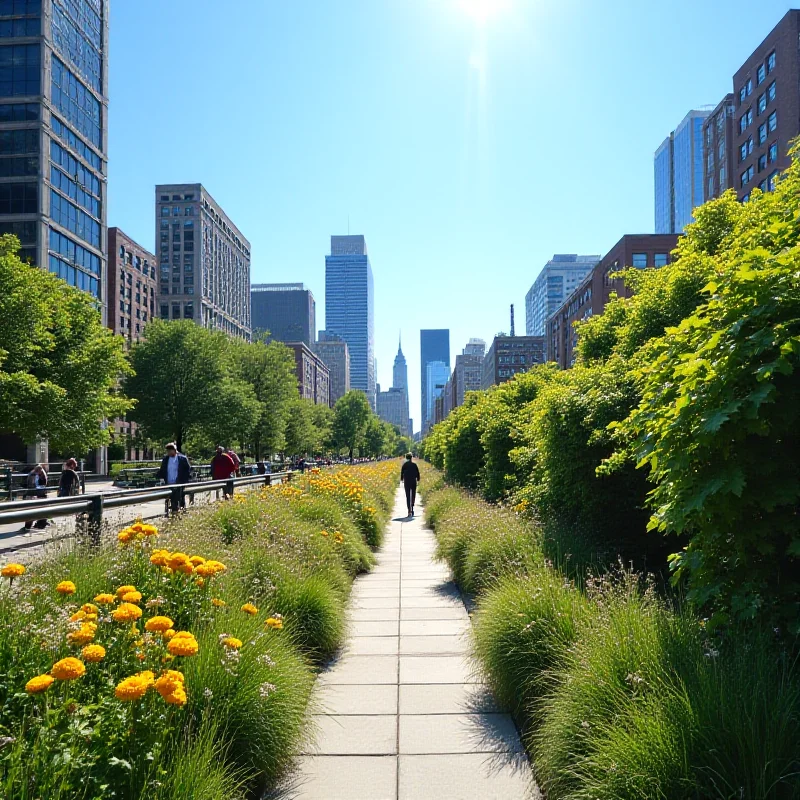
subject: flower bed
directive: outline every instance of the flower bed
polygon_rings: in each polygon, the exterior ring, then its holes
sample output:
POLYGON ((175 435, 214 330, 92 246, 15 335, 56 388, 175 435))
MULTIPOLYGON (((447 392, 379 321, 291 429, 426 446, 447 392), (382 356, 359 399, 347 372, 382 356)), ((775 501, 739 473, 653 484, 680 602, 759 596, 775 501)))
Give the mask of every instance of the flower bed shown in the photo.
POLYGON ((9 563, 1 569, 0 607, 0 797, 55 799, 115 798, 224 800, 258 795, 278 777, 305 743, 308 731, 306 709, 318 664, 340 645, 344 630, 344 608, 353 576, 371 567, 373 557, 364 535, 382 527, 396 487, 398 464, 394 462, 348 470, 320 488, 324 475, 310 475, 301 481, 239 496, 234 501, 192 512, 161 530, 143 523, 119 531, 116 541, 91 551, 76 549, 49 557, 28 569, 9 563))

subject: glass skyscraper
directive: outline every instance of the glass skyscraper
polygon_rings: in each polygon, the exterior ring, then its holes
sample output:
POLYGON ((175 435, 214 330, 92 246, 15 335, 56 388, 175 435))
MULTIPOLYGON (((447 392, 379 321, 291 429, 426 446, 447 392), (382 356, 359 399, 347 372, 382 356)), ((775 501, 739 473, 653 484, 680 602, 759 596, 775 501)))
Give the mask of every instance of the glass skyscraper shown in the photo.
POLYGON ((21 256, 98 298, 105 323, 109 299, 106 295, 107 246, 106 209, 108 74, 108 0, 0 0, 0 233, 15 233, 22 243, 21 256))
POLYGON ((654 156, 655 206, 655 233, 682 233, 685 227, 693 221, 693 209, 705 203, 703 175, 704 169, 703 123, 714 108, 710 106, 690 111, 674 131, 660 146, 654 156))
POLYGON ((326 333, 339 335, 347 343, 350 353, 350 388, 364 391, 373 409, 376 401, 376 386, 374 340, 374 281, 364 235, 331 236, 331 254, 326 257, 326 333))
POLYGON ((420 331, 421 379, 421 430, 424 434, 432 420, 432 416, 429 410, 429 403, 430 397, 428 375, 428 365, 434 362, 438 362, 445 365, 447 374, 444 378, 444 384, 449 377, 450 361, 450 348, 449 329, 426 329, 420 331))

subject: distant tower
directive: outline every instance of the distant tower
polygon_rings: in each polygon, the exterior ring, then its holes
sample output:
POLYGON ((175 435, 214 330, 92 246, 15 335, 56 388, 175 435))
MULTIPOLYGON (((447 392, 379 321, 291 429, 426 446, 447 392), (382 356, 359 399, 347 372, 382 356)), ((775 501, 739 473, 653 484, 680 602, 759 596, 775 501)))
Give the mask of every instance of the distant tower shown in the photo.
POLYGON ((514 308, 514 304, 511 304, 510 309, 510 336, 513 337, 515 336, 515 329, 514 308))

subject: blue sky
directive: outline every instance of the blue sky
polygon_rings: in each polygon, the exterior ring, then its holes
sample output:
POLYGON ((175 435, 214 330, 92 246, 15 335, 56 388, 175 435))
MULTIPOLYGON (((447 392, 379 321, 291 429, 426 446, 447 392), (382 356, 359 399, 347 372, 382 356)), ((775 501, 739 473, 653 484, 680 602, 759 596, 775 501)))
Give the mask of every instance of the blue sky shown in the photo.
POLYGON ((524 332, 524 294, 553 252, 604 253, 625 233, 653 232, 652 152, 691 107, 718 102, 731 87, 731 75, 791 6, 776 0, 673 0, 667 3, 613 0, 493 0, 498 10, 487 19, 475 12, 483 0, 112 0, 110 58, 109 221, 148 247, 154 247, 154 184, 201 181, 251 242, 253 282, 303 281, 316 295, 318 327, 324 328, 324 258, 332 235, 349 231, 366 235, 376 285, 376 350, 379 382, 388 387, 400 329, 410 372, 411 415, 419 425, 419 329, 450 327, 452 359, 473 335, 487 339, 508 328, 508 304, 516 304, 518 332, 524 332))

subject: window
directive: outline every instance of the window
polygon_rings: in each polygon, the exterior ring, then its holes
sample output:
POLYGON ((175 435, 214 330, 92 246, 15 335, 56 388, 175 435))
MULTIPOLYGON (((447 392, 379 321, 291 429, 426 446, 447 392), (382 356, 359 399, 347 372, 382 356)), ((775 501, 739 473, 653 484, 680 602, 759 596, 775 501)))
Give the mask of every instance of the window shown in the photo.
POLYGON ((5 97, 36 95, 41 94, 40 76, 41 56, 41 49, 39 44, 25 44, 23 45, 10 45, 0 46, 0 96, 5 97))
POLYGON ((99 201, 87 192, 60 170, 51 165, 50 174, 50 180, 52 185, 78 204, 96 218, 100 219, 100 205, 99 201))
POLYGON ((750 167, 741 173, 740 179, 740 183, 741 187, 748 185, 751 181, 753 177, 754 173, 754 169, 751 165, 750 167))
POLYGON ((766 69, 765 64, 760 64, 757 70, 757 85, 759 85, 765 80, 766 74, 766 69))
POLYGON ((750 136, 747 141, 742 144, 740 148, 740 162, 743 161, 752 153, 754 144, 752 135, 750 136))
POLYGON ((767 58, 766 64, 767 66, 767 74, 771 74, 775 68, 776 64, 776 54, 774 50, 767 58))
POLYGON ((750 198, 750 194, 748 193, 742 197, 742 203, 746 203, 748 202, 750 198))
POLYGON ((169 207, 163 207, 162 205, 161 210, 161 216, 164 217, 169 217, 170 215, 170 211, 169 207))
POLYGON ((98 148, 102 145, 101 128, 101 109, 100 104, 91 93, 58 58, 52 57, 51 61, 52 81, 52 102, 54 107, 90 142, 98 148))
POLYGON ((751 108, 741 116, 739 122, 739 130, 741 134, 752 124, 753 114, 752 108, 751 108))
POLYGON ((776 83, 774 80, 768 87, 766 92, 767 96, 767 101, 770 102, 774 101, 776 98, 776 83))
POLYGON ((767 180, 763 180, 759 183, 758 187, 762 192, 766 192, 767 180))
POLYGON ((187 302, 184 306, 184 318, 190 319, 194 318, 194 306, 192 302, 187 302))
POLYGON ((181 196, 178 194, 173 194, 171 198, 173 202, 174 201, 179 201, 181 200, 181 196))
POLYGON ((184 209, 184 215, 188 217, 194 216, 194 207, 189 206, 184 209))
POLYGON ((765 112, 767 104, 766 93, 759 96, 757 103, 757 114, 759 115, 765 112))
POLYGON ((181 315, 180 313, 181 311, 180 304, 176 303, 172 303, 172 319, 179 319, 181 315))
POLYGON ((0 0, 0 16, 22 15, 37 15, 41 13, 41 0, 0 0))
POLYGON ((767 136, 767 125, 768 124, 764 123, 758 127, 758 141, 759 145, 763 144, 766 140, 767 136))
POLYGON ((713 175, 708 177, 706 195, 707 193, 707 198, 711 198, 714 193, 714 179, 713 175))
POLYGON ((777 127, 777 111, 773 111, 769 116, 767 122, 768 131, 771 132, 775 131, 777 127))
POLYGON ((37 175, 39 168, 39 158, 35 156, 24 156, 13 158, 0 158, 0 178, 15 177, 28 177, 37 175))
POLYGON ((160 317, 163 319, 169 319, 169 306, 166 304, 160 304, 160 317))
POLYGON ((168 202, 169 200, 169 196, 167 195, 160 195, 160 202, 168 202))
POLYGON ((721 138, 718 144, 718 153, 717 153, 719 161, 723 161, 725 156, 725 138, 721 138))
POLYGON ((51 28, 54 46, 75 68, 86 82, 96 91, 100 92, 102 88, 101 75, 101 60, 100 49, 102 40, 100 16, 85 2, 77 4, 72 2, 70 6, 71 15, 75 17, 77 24, 61 10, 58 3, 53 3, 51 28))
POLYGON ((654 258, 654 267, 662 267, 668 264, 668 253, 655 253, 654 258))
POLYGON ((18 103, 14 104, 0 104, 0 122, 17 122, 38 121, 40 108, 38 103, 18 103))
POLYGON ((38 154, 39 148, 39 132, 35 130, 8 130, 0 131, 0 151, 3 155, 26 154, 38 154))
POLYGON ((26 214, 38 212, 38 182, 28 183, 10 183, 0 184, 0 214, 26 214))
POLYGON ((767 180, 767 187, 770 192, 775 189, 776 182, 778 175, 778 171, 776 170, 771 173, 767 180))
POLYGON ((739 98, 740 106, 744 101, 746 96, 745 92, 745 88, 744 86, 740 88, 739 94, 739 98))
POLYGON ((632 266, 636 268, 642 268, 647 267, 647 253, 632 253, 632 266))
POLYGON ((74 233, 96 248, 100 249, 100 224, 83 211, 64 198, 51 188, 50 195, 50 216, 58 224, 74 233))
POLYGON ((761 154, 758 159, 758 172, 761 172, 766 169, 767 163, 767 154, 761 154))
POLYGON ((778 158, 778 146, 777 142, 773 142, 769 147, 768 154, 768 160, 770 163, 775 162, 778 158))
MULTIPOLYGON (((60 258, 78 266, 95 275, 100 276, 100 258, 66 236, 50 228, 49 235, 49 248, 51 252, 58 254, 60 258)), ((125 281, 125 270, 120 270, 120 283, 124 285, 125 281)), ((124 291, 121 285, 121 292, 124 291)))

